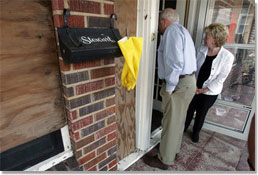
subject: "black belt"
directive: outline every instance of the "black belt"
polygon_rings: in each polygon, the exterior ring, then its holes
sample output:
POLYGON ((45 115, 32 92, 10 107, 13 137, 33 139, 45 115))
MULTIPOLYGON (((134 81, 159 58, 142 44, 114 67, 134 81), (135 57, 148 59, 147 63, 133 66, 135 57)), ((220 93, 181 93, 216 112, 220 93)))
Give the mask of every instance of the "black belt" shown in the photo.
POLYGON ((180 75, 179 78, 180 79, 184 78, 188 76, 191 76, 195 74, 195 72, 191 73, 193 74, 180 75))

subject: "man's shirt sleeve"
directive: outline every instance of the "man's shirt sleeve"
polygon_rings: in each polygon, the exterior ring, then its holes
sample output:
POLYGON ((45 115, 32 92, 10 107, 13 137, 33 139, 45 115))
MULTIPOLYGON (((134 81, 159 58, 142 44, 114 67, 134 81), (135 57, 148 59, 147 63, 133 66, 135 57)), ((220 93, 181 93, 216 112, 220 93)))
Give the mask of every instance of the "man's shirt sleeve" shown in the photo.
POLYGON ((164 44, 164 50, 163 55, 165 72, 166 88, 166 92, 170 92, 174 91, 175 88, 178 83, 179 79, 179 77, 183 69, 184 64, 183 45, 183 35, 178 31, 174 30, 170 30, 166 33, 164 44))

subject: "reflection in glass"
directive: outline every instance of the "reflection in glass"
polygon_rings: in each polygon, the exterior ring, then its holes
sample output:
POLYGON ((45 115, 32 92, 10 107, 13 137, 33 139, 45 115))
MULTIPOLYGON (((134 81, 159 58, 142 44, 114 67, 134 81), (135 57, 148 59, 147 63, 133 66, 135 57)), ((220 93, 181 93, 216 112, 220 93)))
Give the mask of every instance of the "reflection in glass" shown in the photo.
POLYGON ((242 44, 248 44, 249 35, 250 35, 255 22, 255 14, 254 16, 255 8, 255 1, 253 0, 231 0, 227 1, 219 0, 215 0, 214 3, 210 3, 209 12, 209 14, 207 18, 206 25, 216 22, 222 23, 228 26, 229 30, 229 37, 227 43, 231 43, 231 44, 235 43, 242 44))
POLYGON ((224 101, 250 106, 254 98, 255 92, 255 50, 247 49, 243 47, 255 44, 255 14, 254 16, 255 8, 255 4, 254 0, 231 0, 227 1, 221 0, 210 1, 209 7, 209 11, 206 23, 206 25, 216 22, 222 23, 228 26, 229 30, 229 35, 226 46, 231 43, 231 47, 227 49, 232 52, 235 58, 234 64, 232 69, 228 77, 224 83, 223 91, 218 98, 224 101), (235 46, 235 44, 244 44, 242 45, 235 46))
POLYGON ((248 115, 248 111, 243 110, 235 108, 229 107, 222 105, 214 104, 210 109, 206 117, 206 122, 209 122, 218 125, 223 126, 230 129, 239 131, 243 131, 245 126, 245 123, 247 119, 248 115))
POLYGON ((226 101, 238 103, 238 104, 251 105, 252 102, 255 94, 255 51, 253 50, 241 49, 229 49, 233 54, 235 57, 235 61, 232 69, 224 84, 223 90, 220 98, 226 101))

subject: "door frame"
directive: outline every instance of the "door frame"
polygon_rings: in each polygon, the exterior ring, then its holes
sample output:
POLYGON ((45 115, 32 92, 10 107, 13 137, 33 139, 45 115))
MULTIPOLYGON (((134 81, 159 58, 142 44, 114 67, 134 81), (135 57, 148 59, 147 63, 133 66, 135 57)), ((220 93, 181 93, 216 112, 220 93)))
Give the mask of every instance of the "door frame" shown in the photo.
MULTIPOLYGON (((152 139, 156 137, 161 134, 162 129, 160 127, 151 134, 151 126, 153 105, 155 105, 157 101, 153 101, 154 82, 157 44, 158 28, 159 5, 160 1, 156 0, 148 1, 150 0, 137 0, 137 35, 144 38, 143 46, 143 50, 140 63, 139 70, 136 87, 136 144, 136 148, 143 151, 149 148, 152 143, 152 139)), ((177 9, 181 9, 177 11, 180 18, 180 23, 183 24, 185 17, 185 11, 187 0, 181 0, 177 2, 177 9)), ((195 11, 193 8, 196 8, 197 0, 194 0, 190 5, 189 13, 194 15, 195 11)), ((188 25, 192 24, 188 20, 188 25)), ((160 106, 160 104, 157 105, 160 106)))
POLYGON ((137 0, 137 31, 136 36, 144 38, 143 45, 143 49, 141 58, 140 62, 138 75, 136 87, 136 108, 135 106, 136 112, 136 148, 140 150, 146 150, 150 146, 151 128, 152 111, 153 101, 154 79, 157 41, 158 27, 158 18, 159 4, 159 0, 151 0, 153 1, 145 0, 137 0))
MULTIPOLYGON (((157 35, 157 27, 159 4, 159 0, 155 0, 150 2, 146 0, 138 0, 137 15, 137 36, 141 36, 144 37, 143 51, 140 65, 136 89, 136 148, 141 150, 145 150, 149 147, 150 143, 151 133, 150 134, 151 127, 151 123, 153 104, 154 104, 153 99, 154 84, 155 64, 156 56, 157 36, 153 42, 151 39, 152 34, 157 35), (146 19, 144 18, 148 15, 146 19)), ((208 1, 204 1, 192 0, 190 5, 189 14, 190 20, 188 20, 187 27, 192 35, 197 49, 200 46, 202 41, 203 29, 205 25, 207 15, 210 4, 215 2, 214 0, 208 1), (197 14, 194 12, 198 12, 197 14)), ((255 112, 255 96, 252 104, 243 134, 235 131, 231 131, 227 129, 207 123, 204 124, 204 128, 220 133, 231 136, 236 137, 240 139, 247 140, 249 128, 250 128, 251 120, 255 112)), ((184 8, 183 4, 177 4, 177 7, 184 8)), ((186 0, 180 2, 186 3, 186 0)), ((223 101, 217 104, 223 104, 223 101)), ((179 13, 183 18, 182 13, 179 13)))

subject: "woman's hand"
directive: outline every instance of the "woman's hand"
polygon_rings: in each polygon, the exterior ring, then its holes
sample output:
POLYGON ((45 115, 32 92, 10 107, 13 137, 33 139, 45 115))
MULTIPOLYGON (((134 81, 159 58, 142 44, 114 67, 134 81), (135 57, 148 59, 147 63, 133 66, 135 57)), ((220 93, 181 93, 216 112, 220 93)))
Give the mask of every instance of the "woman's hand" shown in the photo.
POLYGON ((195 93, 198 95, 199 94, 205 93, 209 91, 209 89, 208 88, 200 89, 197 88, 195 93))

